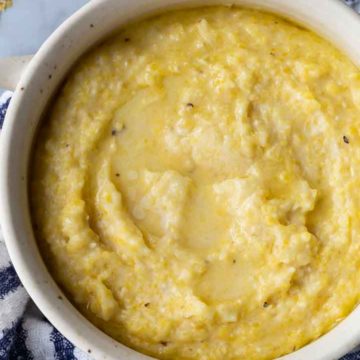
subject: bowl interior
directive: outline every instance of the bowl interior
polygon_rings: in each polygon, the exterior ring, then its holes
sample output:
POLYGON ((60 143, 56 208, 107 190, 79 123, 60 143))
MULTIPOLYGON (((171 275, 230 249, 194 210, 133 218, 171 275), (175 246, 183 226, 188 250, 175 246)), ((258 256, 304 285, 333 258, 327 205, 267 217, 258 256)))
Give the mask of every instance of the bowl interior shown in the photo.
MULTIPOLYGON (((90 350, 93 357, 97 359, 122 359, 137 360, 150 358, 120 344, 96 328, 87 320, 65 299, 59 299, 60 290, 48 272, 39 253, 32 231, 29 211, 27 181, 29 160, 33 138, 45 108, 71 67, 83 53, 120 27, 131 21, 170 9, 223 4, 255 7, 282 15, 310 28, 329 40, 344 51, 356 64, 360 66, 360 22, 358 16, 337 0, 318 0, 315 7, 313 0, 235 0, 230 2, 222 0, 93 0, 68 20, 45 42, 28 67, 18 86, 8 111, 5 126, 3 130, 0 157, 0 216, 5 239, 13 263, 25 287, 43 313, 62 333, 84 351, 90 350)), ((357 308, 343 321, 331 331, 317 340, 292 354, 282 357, 283 360, 298 360, 302 359, 323 360, 336 359, 360 342, 360 308, 357 308)))

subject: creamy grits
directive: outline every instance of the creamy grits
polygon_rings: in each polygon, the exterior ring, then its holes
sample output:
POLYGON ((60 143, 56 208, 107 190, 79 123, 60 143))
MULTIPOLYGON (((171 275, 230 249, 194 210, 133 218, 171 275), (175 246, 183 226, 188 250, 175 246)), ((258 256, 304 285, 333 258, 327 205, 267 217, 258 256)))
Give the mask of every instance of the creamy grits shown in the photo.
POLYGON ((35 147, 30 189, 33 220, 37 238, 50 271, 69 297, 89 319, 111 336, 133 348, 161 359, 230 360, 272 359, 299 348, 328 331, 349 313, 359 301, 360 289, 360 72, 350 61, 332 46, 311 32, 273 15, 240 8, 210 7, 168 13, 131 25, 83 57, 70 74, 40 130, 35 147))

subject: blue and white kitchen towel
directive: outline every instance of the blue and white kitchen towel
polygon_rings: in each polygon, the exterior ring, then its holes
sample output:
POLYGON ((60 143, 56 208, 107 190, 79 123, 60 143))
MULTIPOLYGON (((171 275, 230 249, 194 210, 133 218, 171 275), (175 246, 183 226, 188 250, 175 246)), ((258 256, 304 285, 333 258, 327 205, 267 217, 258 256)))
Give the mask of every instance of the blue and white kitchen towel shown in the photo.
MULTIPOLYGON (((343 2, 351 7, 356 11, 359 13, 360 13, 360 0, 343 0, 343 2)), ((360 360, 360 357, 359 358, 360 360)))
MULTIPOLYGON (((57 331, 47 320, 37 308, 35 304, 30 300, 29 296, 22 285, 11 263, 2 237, 0 228, 0 360, 91 360, 90 356, 77 348, 57 331)), ((5 92, 0 97, 0 130, 3 123, 6 111, 11 99, 11 92, 5 92)))
MULTIPOLYGON (((57 331, 47 320, 41 313, 30 299, 22 285, 11 263, 0 232, 0 360, 92 360, 89 356, 77 348, 57 331)), ((0 130, 2 126, 7 108, 10 102, 11 96, 11 92, 4 92, 0 98, 0 130)), ((360 350, 345 355, 341 360, 360 360, 360 350)), ((350 6, 360 13, 360 0, 343 0, 350 6)))

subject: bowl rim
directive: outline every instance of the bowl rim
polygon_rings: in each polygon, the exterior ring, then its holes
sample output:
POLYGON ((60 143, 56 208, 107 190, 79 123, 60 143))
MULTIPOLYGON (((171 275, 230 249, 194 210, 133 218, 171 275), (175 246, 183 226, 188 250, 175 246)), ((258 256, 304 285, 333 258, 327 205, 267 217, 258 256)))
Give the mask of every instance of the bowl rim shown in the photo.
MULTIPOLYGON (((26 169, 20 172, 21 165, 15 167, 13 161, 29 155, 13 155, 19 148, 19 140, 15 140, 20 129, 16 121, 21 111, 29 105, 25 100, 30 97, 29 91, 23 91, 19 88, 28 85, 41 72, 50 52, 54 49, 56 44, 79 22, 100 11, 103 6, 115 0, 93 0, 85 5, 57 28, 43 44, 26 69, 14 94, 7 113, 0 139, 0 211, 1 228, 10 257, 22 283, 34 302, 55 327, 79 348, 98 359, 117 359, 122 358, 132 360, 150 359, 150 358, 117 342, 98 329, 80 314, 76 308, 66 299, 57 299, 62 292, 48 272, 39 254, 29 259, 27 250, 32 251, 28 245, 32 240, 26 230, 31 226, 25 216, 19 216, 19 212, 26 212, 29 220, 30 214, 28 203, 24 203, 21 197, 24 190, 28 194, 26 182, 27 174, 26 169), (76 320, 76 326, 68 324, 76 320), (25 204, 27 209, 21 209, 25 204)), ((360 315, 360 307, 357 307, 332 330, 300 349, 278 359, 289 360, 334 360, 354 348, 360 341, 360 315)), ((318 0, 316 6, 321 7, 327 14, 331 14, 334 23, 336 17, 352 28, 360 38, 360 17, 338 0, 318 0)), ((282 5, 295 21, 299 20, 294 9, 313 10, 311 6, 312 0, 297 0, 297 5, 287 0, 238 0, 231 3, 240 3, 244 6, 255 6, 268 10, 273 6, 282 5)), ((186 6, 186 4, 209 5, 225 3, 220 0, 206 1, 170 0, 172 6, 186 6)), ((360 44, 353 48, 348 43, 347 54, 360 65, 360 44)), ((149 11, 157 6, 162 6, 165 12, 166 6, 160 4, 161 0, 154 1, 152 5, 147 5, 145 0, 133 1, 148 7, 149 11)), ((323 19, 323 23, 319 24, 319 29, 313 29, 322 35, 320 27, 330 28, 329 20, 323 19)), ((335 38, 336 25, 333 34, 334 42, 340 46, 344 40, 335 38)), ((127 0, 118 0, 120 6, 127 7, 127 0)), ((285 15, 279 8, 273 12, 285 15)), ((310 27, 317 24, 305 24, 310 27)), ((28 135, 22 134, 23 140, 28 135)))

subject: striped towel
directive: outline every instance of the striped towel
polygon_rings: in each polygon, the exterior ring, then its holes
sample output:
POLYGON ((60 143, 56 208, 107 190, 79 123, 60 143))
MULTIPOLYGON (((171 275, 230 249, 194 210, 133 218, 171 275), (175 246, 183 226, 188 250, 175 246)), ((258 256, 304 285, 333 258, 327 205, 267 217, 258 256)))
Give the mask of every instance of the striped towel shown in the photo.
MULTIPOLYGON (((360 13, 360 0, 343 0, 344 3, 351 7, 356 11, 359 13, 360 13)), ((360 360, 360 357, 359 358, 360 360)))
MULTIPOLYGON (((92 360, 88 355, 77 348, 56 330, 46 319, 31 300, 22 285, 10 261, 2 237, 0 228, 0 360, 86 360, 92 360)), ((11 92, 4 92, 0 98, 0 130, 2 126, 7 108, 10 102, 11 96, 11 92)), ((360 350, 345 355, 341 360, 360 360, 360 350)), ((344 0, 346 4, 352 7, 360 13, 360 0, 344 0)))
MULTIPOLYGON (((77 348, 57 331, 46 319, 30 299, 19 279, 10 261, 0 230, 0 360, 91 360, 87 353, 83 352, 77 348)), ((0 130, 2 126, 7 108, 10 102, 11 96, 11 92, 5 92, 0 97, 0 130)))

